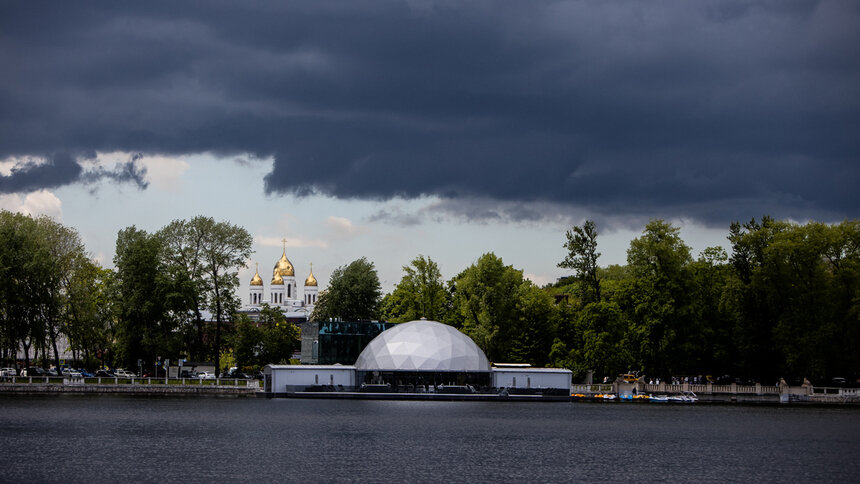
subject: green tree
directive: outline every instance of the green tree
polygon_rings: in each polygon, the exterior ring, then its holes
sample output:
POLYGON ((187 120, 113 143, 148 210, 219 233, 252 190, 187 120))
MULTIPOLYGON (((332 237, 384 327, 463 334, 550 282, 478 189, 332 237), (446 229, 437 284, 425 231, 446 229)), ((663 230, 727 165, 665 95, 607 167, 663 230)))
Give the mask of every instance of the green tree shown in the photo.
POLYGON ((287 364, 300 343, 300 329, 296 324, 288 322, 280 309, 271 307, 267 304, 262 305, 258 321, 252 321, 244 315, 237 317, 236 328, 232 341, 238 368, 251 367, 258 368, 267 364, 287 364))
POLYGON ((330 319, 351 320, 374 319, 378 317, 381 300, 381 287, 377 273, 372 262, 363 257, 352 262, 348 265, 339 267, 332 272, 328 288, 321 292, 310 318, 316 321, 324 321, 330 319))
POLYGON ((691 355, 692 361, 686 362, 685 367, 696 371, 714 375, 721 375, 727 373, 736 374, 738 356, 733 344, 732 335, 733 318, 731 312, 726 310, 724 297, 731 277, 731 266, 727 263, 728 257, 723 247, 709 247, 702 252, 697 260, 690 265, 690 284, 687 288, 690 294, 691 306, 690 318, 685 326, 686 330, 681 333, 685 338, 686 354, 691 355))
POLYGON ((581 297, 585 304, 600 301, 601 297, 601 288, 599 276, 599 267, 597 261, 601 254, 597 250, 597 237, 598 233, 594 221, 588 220, 581 226, 576 226, 566 232, 567 241, 563 246, 569 251, 564 260, 558 266, 564 268, 573 269, 580 288, 581 297))
POLYGON ((30 365, 29 355, 31 346, 38 348, 45 345, 44 331, 37 316, 38 296, 34 291, 42 275, 38 271, 45 268, 39 265, 37 250, 41 242, 37 234, 36 222, 31 217, 2 210, 0 214, 0 317, 2 321, 0 328, 0 342, 2 342, 3 360, 10 365, 14 362, 19 344, 24 350, 26 367, 30 365))
POLYGON ((209 281, 207 297, 207 306, 214 311, 215 325, 214 351, 216 372, 220 371, 221 335, 223 323, 238 309, 239 302, 234 292, 239 285, 238 268, 244 266, 245 261, 251 254, 252 237, 244 228, 224 222, 216 222, 211 218, 197 217, 189 223, 200 226, 205 235, 203 243, 203 271, 209 281))
POLYGON ((573 371, 580 375, 584 374, 588 370, 594 370, 597 376, 614 376, 629 369, 633 363, 629 343, 626 337, 628 323, 625 316, 616 303, 606 301, 591 303, 585 306, 578 316, 577 321, 577 333, 580 340, 578 345, 571 351, 570 359, 573 371))
POLYGON ((137 368, 137 360, 143 360, 149 362, 155 361, 157 356, 171 346, 171 338, 175 336, 175 320, 169 317, 165 303, 168 284, 163 265, 161 264, 163 247, 161 238, 132 226, 119 231, 114 261, 116 272, 117 319, 115 356, 117 363, 133 368, 137 368))
POLYGON ((47 217, 41 217, 36 220, 38 238, 40 243, 37 247, 37 264, 47 271, 41 274, 35 287, 39 300, 37 314, 53 351, 55 366, 60 367, 59 353, 57 344, 60 337, 64 333, 70 317, 69 308, 77 304, 70 287, 75 276, 87 263, 84 247, 79 235, 74 229, 64 226, 47 217))
POLYGON ((97 357, 104 365, 104 356, 111 346, 113 329, 114 299, 111 294, 113 277, 112 271, 100 267, 92 261, 82 259, 78 269, 70 278, 66 311, 68 315, 64 331, 68 337, 69 345, 75 359, 83 360, 85 366, 92 368, 97 357))
POLYGON ((171 281, 168 299, 182 322, 193 321, 196 328, 196 352, 202 356, 204 326, 201 312, 204 307, 211 311, 215 320, 212 346, 207 353, 215 359, 216 372, 220 370, 221 343, 223 325, 228 322, 239 305, 235 292, 238 285, 238 268, 244 266, 245 261, 251 254, 252 237, 244 228, 224 222, 217 222, 211 217, 198 216, 186 221, 175 220, 162 229, 158 235, 164 247, 161 253, 164 269, 171 281))
POLYGON ((440 321, 444 319, 448 304, 448 294, 445 288, 441 274, 436 263, 428 257, 419 254, 408 266, 403 266, 404 276, 391 294, 386 295, 382 302, 382 314, 384 319, 395 322, 403 322, 415 320, 424 317, 431 320, 440 321))
POLYGON ((209 356, 204 347, 204 336, 205 326, 203 318, 207 294, 210 284, 204 273, 204 245, 209 224, 202 221, 195 223, 184 220, 175 220, 158 231, 158 236, 164 246, 161 254, 163 267, 169 281, 165 301, 170 310, 176 315, 182 334, 191 336, 187 341, 189 357, 198 362, 209 356))
MULTIPOLYGON (((857 242, 860 238, 857 221, 847 221, 834 226, 818 223, 800 225, 784 223, 764 225, 741 236, 739 243, 752 242, 753 254, 761 256, 760 263, 751 265, 749 284, 745 288, 767 312, 769 328, 753 327, 759 331, 770 328, 776 359, 768 366, 782 373, 819 379, 829 375, 855 371, 860 360, 857 356, 858 343, 857 304, 860 294, 857 242), (755 243, 763 241, 759 252, 755 243)), ((749 305, 754 311, 760 307, 749 305)), ((747 313, 745 321, 751 320, 747 313)))
POLYGON ((263 350, 263 342, 265 338, 264 331, 262 327, 249 319, 246 315, 242 314, 236 317, 235 330, 232 336, 232 345, 237 368, 256 367, 261 365, 260 361, 260 356, 263 350))
POLYGON ((523 279, 515 294, 517 317, 510 348, 509 361, 526 362, 538 366, 546 366, 550 361, 549 357, 558 321, 559 313, 550 295, 527 279, 523 279))
POLYGON ((732 245, 730 260, 733 269, 731 278, 727 283, 723 296, 724 308, 734 321, 733 330, 733 343, 738 353, 739 371, 758 378, 774 379, 781 376, 782 371, 775 368, 781 358, 775 345, 773 332, 778 320, 778 303, 768 296, 769 277, 763 269, 765 264, 766 250, 778 233, 788 229, 789 224, 765 216, 759 223, 754 219, 744 225, 734 221, 731 225, 728 238, 732 245))
POLYGON ((522 272, 504 264, 502 260, 490 252, 480 257, 477 262, 462 272, 449 282, 453 298, 452 309, 447 322, 453 325, 474 340, 491 361, 509 361, 512 356, 511 351, 519 321, 520 315, 517 309, 517 292, 523 281, 522 272))
POLYGON ((689 355, 681 353, 683 349, 678 343, 684 339, 678 335, 685 330, 684 325, 689 319, 689 298, 686 288, 689 281, 688 265, 691 261, 690 248, 684 244, 679 235, 679 229, 661 220, 653 220, 646 225, 643 235, 632 240, 627 255, 628 266, 636 281, 627 286, 626 301, 622 306, 627 308, 631 324, 631 342, 641 369, 657 375, 666 375, 684 370, 681 365, 689 355))

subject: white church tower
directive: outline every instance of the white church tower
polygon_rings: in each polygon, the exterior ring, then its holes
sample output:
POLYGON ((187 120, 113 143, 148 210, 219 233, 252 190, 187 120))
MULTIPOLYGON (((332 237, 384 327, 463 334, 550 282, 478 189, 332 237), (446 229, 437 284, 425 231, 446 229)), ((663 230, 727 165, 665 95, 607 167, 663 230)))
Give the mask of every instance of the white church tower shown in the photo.
POLYGON ((257 265, 254 276, 250 282, 250 306, 260 306, 263 302, 263 281, 258 272, 258 263, 257 265))
POLYGON ((270 305, 279 306, 283 304, 284 300, 284 282, 281 276, 276 273, 273 277, 271 282, 270 297, 270 305))
POLYGON ((310 267, 310 273, 305 281, 304 286, 304 305, 312 308, 315 304, 317 299, 318 293, 318 284, 313 272, 311 262, 310 267))

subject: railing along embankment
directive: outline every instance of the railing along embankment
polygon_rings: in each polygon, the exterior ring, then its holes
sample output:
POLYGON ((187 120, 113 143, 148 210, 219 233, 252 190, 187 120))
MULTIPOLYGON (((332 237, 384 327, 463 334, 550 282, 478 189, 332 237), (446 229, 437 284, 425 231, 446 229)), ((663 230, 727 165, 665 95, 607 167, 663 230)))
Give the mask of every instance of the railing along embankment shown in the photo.
POLYGON ((162 394, 207 394, 254 395, 261 389, 258 380, 230 379, 213 379, 141 378, 97 377, 93 378, 71 377, 1 377, 0 382, 0 392, 27 393, 139 393, 162 394))

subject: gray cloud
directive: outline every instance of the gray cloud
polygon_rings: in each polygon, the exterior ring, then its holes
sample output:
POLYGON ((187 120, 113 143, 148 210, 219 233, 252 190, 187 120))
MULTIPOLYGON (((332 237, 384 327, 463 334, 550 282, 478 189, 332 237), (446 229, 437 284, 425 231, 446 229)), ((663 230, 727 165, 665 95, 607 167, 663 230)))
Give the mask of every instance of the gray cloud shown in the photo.
POLYGON ((131 183, 144 190, 149 184, 145 180, 146 168, 137 163, 143 156, 137 153, 129 161, 117 165, 111 170, 98 165, 90 169, 84 169, 78 159, 93 160, 94 154, 85 154, 77 157, 65 152, 61 152, 41 160, 27 160, 19 163, 12 167, 9 176, 0 175, 0 193, 11 193, 32 191, 47 188, 53 188, 74 183, 93 184, 105 179, 120 183, 131 183))
MULTIPOLYGON (((773 0, 729 0, 707 4, 695 2, 422 2, 418 8, 396 1, 320 2, 211 2, 201 6, 159 2, 96 3, 85 9, 62 3, 45 8, 29 3, 0 4, 0 64, 0 157, 116 150, 179 154, 209 151, 233 159, 247 154, 276 160, 265 180, 268 193, 380 199, 438 196, 469 218, 527 219, 546 215, 524 207, 543 203, 601 214, 684 217, 717 224, 767 213, 782 217, 840 218, 857 215, 860 145, 860 6, 855 1, 773 0), (473 200, 494 200, 508 209, 495 210, 473 200)), ((0 180, 0 191, 24 190, 85 181, 77 164, 55 158, 53 164, 23 168, 0 180)), ((132 163, 124 172, 102 177, 141 184, 143 178, 132 163)), ((415 223, 412 216, 381 213, 377 216, 415 223)))
POLYGON ((60 186, 71 183, 77 180, 82 172, 82 168, 70 154, 61 151, 43 162, 29 160, 19 163, 11 169, 10 175, 6 176, 0 175, 0 193, 7 193, 21 191, 29 191, 60 186))
POLYGON ((143 157, 143 154, 138 153, 133 155, 127 162, 118 164, 111 170, 98 166, 81 174, 80 179, 83 183, 92 184, 105 179, 120 183, 130 183, 135 185, 142 190, 147 188, 149 184, 145 179, 147 171, 146 168, 138 163, 143 157))

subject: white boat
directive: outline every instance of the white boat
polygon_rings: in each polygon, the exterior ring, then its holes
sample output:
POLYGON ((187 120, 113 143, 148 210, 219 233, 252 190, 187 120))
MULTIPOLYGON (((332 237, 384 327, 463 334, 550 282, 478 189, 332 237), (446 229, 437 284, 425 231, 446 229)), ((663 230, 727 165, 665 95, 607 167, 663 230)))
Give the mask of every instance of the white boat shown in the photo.
POLYGON ((669 402, 686 403, 693 403, 698 401, 697 396, 692 391, 688 391, 681 394, 669 396, 668 399, 669 402))

